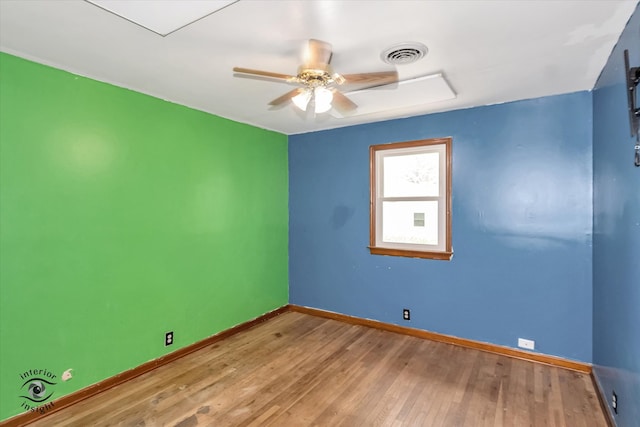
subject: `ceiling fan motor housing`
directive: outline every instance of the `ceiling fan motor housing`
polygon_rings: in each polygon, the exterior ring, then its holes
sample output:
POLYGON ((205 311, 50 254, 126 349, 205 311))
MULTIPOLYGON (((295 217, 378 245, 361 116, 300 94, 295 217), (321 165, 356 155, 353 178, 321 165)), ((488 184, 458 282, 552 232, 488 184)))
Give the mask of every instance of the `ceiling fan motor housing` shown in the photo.
POLYGON ((303 68, 301 67, 297 76, 299 82, 305 85, 305 86, 313 88, 321 86, 327 86, 335 81, 334 80, 329 70, 325 69, 319 69, 303 68))

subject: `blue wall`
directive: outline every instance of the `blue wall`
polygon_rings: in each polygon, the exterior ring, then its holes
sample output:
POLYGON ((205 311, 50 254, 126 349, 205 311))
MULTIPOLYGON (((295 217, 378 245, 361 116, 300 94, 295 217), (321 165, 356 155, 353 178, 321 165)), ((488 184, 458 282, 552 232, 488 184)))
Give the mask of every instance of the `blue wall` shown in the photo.
POLYGON ((618 426, 640 426, 640 168, 633 167, 633 152, 634 140, 630 135, 624 74, 623 49, 629 49, 631 66, 640 66, 640 10, 637 8, 610 57, 597 83, 593 95, 594 123, 593 137, 594 151, 594 237, 593 256, 594 304, 593 351, 594 371, 609 401, 613 389, 619 395, 619 414, 615 416, 618 426))
POLYGON ((572 94, 289 136, 290 210, 290 303, 297 304, 502 345, 515 347, 518 336, 535 340, 537 351, 591 363, 592 347, 592 95, 588 91, 572 94), (441 261, 370 255, 367 248, 369 240, 368 146, 375 144, 447 136, 453 136, 453 260, 441 261), (401 316, 403 307, 411 308, 411 322, 404 322, 401 316))

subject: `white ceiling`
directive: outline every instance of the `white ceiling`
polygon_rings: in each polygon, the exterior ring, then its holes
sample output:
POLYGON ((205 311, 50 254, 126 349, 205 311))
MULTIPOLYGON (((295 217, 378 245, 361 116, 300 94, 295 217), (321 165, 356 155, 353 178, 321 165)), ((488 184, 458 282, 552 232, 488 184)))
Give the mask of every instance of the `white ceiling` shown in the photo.
POLYGON ((5 52, 241 122, 289 134, 301 133, 362 123, 591 89, 624 27, 639 0, 565 0, 333 1, 241 0, 163 36, 84 0, 0 0, 0 50, 5 52), (287 84, 233 77, 232 67, 237 66, 296 75, 305 42, 312 37, 333 44, 333 70, 343 74, 389 70, 379 55, 390 46, 404 42, 421 42, 429 48, 427 56, 416 63, 396 66, 401 80, 441 73, 457 97, 451 99, 435 96, 434 78, 418 79, 393 89, 358 92, 351 96, 361 107, 355 114, 345 117, 335 113, 305 118, 291 106, 270 110, 268 102, 293 88, 287 84))

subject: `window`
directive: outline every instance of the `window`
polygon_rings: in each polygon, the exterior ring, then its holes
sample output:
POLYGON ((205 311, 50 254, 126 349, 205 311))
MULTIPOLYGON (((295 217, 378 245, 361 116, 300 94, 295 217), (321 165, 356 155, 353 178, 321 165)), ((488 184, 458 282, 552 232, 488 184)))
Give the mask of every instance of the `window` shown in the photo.
POLYGON ((370 253, 375 254, 449 260, 453 254, 451 242, 451 137, 377 145, 370 146, 370 253))

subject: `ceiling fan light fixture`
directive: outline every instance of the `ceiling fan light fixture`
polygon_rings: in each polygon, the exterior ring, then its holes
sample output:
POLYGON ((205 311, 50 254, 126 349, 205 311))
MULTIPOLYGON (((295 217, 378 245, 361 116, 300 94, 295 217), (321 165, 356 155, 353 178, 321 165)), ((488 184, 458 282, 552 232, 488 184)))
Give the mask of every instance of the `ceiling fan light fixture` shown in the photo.
POLYGON ((318 114, 326 112, 330 110, 332 106, 333 95, 332 91, 323 86, 315 87, 314 94, 315 108, 315 112, 318 114))
POLYGON ((311 99, 312 95, 311 90, 307 89, 306 89, 297 95, 292 98, 291 97, 292 101, 296 107, 303 111, 306 111, 308 105, 311 99))
POLYGON ((313 88, 307 88, 302 91, 291 99, 294 105, 302 111, 306 111, 310 104, 313 100, 313 109, 316 114, 324 113, 328 111, 332 108, 333 92, 324 86, 320 86, 313 88))

